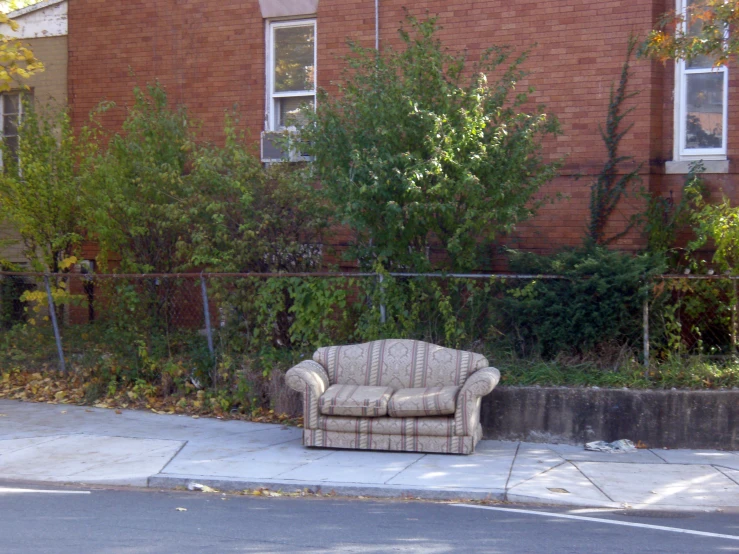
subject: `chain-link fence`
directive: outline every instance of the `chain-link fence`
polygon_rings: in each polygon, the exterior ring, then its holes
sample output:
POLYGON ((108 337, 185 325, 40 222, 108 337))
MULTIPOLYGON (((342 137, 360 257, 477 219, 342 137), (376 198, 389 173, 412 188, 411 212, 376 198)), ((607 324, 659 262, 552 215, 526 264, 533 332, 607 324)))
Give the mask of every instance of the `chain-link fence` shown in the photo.
POLYGON ((21 365, 68 369, 108 360, 111 365, 134 367, 139 374, 156 365, 151 360, 180 359, 198 379, 213 383, 226 378, 218 368, 236 356, 253 355, 267 359, 287 350, 305 355, 318 345, 400 336, 486 352, 505 350, 513 356, 556 356, 562 353, 603 352, 606 347, 625 352, 646 366, 672 355, 733 356, 737 349, 737 279, 732 276, 665 275, 606 288, 594 280, 575 281, 554 275, 363 273, 112 275, 72 273, 49 275, 33 273, 0 273, 1 366, 21 365))
POLYGON ((663 275, 653 280, 649 300, 645 305, 644 342, 646 348, 652 345, 663 351, 684 354, 700 354, 706 356, 720 357, 735 356, 737 352, 737 331, 739 324, 737 317, 737 307, 739 300, 736 275, 663 275))

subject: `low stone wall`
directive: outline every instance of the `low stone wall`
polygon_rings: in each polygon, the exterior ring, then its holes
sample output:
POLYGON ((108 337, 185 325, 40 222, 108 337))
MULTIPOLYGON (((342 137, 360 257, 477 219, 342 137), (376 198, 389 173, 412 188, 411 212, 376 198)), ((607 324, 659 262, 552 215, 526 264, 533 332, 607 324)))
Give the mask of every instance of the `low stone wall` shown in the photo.
POLYGON ((739 391, 693 391, 677 390, 667 391, 548 387, 499 387, 483 399, 481 416, 485 439, 582 444, 589 441, 627 439, 644 442, 649 448, 700 448, 730 450, 739 450, 739 391))

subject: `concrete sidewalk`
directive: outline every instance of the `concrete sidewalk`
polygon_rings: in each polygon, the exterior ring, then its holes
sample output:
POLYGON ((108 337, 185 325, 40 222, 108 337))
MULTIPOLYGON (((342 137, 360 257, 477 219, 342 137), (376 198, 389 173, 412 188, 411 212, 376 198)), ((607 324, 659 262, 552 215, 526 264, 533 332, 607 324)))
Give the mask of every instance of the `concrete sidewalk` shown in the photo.
POLYGON ((481 441, 473 456, 310 449, 301 445, 301 429, 276 425, 127 411, 118 414, 112 410, 62 405, 35 404, 0 399, 0 480, 143 486, 155 488, 176 488, 198 483, 222 490, 267 489, 289 491, 308 489, 351 496, 414 497, 433 499, 486 499, 590 507, 710 510, 739 507, 739 452, 671 450, 643 450, 630 454, 589 453, 577 446, 493 441, 481 441))

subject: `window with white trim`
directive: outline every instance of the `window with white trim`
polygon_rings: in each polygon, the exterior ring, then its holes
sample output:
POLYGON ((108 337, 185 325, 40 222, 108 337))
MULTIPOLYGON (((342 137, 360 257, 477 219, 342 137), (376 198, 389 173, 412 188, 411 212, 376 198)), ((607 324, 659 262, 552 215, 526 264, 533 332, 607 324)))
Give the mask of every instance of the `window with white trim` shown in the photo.
MULTIPOLYGON (((676 64, 675 99, 675 138, 674 161, 704 160, 725 160, 727 149, 727 127, 728 69, 724 67, 714 67, 713 61, 710 57, 702 56, 688 62, 679 60, 676 64)), ((684 15, 683 31, 689 34, 692 31, 697 32, 700 22, 691 22, 690 12, 695 0, 677 0, 677 10, 684 15)))
POLYGON ((293 128, 300 124, 302 120, 301 114, 305 106, 315 106, 316 84, 316 21, 312 20, 276 21, 268 23, 267 66, 267 117, 266 126, 268 131, 278 131, 293 128))
POLYGON ((0 95, 0 118, 2 121, 2 139, 6 148, 5 152, 11 153, 13 157, 18 158, 19 136, 18 130, 23 112, 23 94, 20 92, 5 92, 0 95))

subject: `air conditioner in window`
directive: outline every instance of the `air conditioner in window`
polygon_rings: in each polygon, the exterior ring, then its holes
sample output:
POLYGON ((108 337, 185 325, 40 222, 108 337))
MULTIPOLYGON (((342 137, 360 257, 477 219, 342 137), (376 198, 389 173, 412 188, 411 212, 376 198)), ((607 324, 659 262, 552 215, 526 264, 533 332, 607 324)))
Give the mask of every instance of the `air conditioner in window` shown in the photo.
POLYGON ((261 161, 265 163, 274 163, 287 161, 292 162, 310 161, 312 158, 301 149, 306 143, 300 140, 297 133, 289 131, 263 131, 261 135, 261 161))

